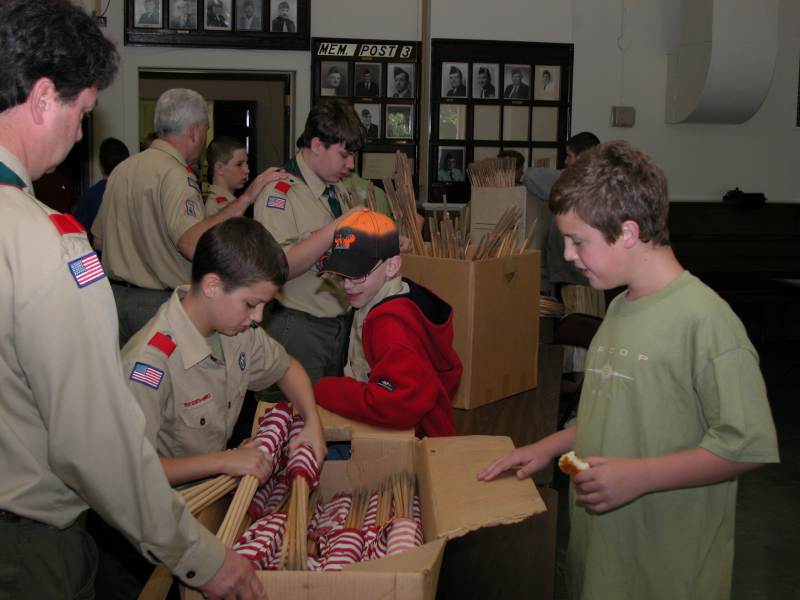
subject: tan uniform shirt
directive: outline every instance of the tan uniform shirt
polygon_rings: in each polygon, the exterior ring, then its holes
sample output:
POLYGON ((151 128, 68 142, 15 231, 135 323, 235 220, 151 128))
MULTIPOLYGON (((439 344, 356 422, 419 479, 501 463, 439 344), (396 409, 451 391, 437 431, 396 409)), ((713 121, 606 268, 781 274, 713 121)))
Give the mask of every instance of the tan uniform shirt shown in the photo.
POLYGON ((13 155, 0 146, 0 310, 0 508, 61 529, 70 525, 87 507, 86 498, 105 520, 125 533, 143 553, 151 553, 191 585, 203 585, 222 565, 224 547, 186 511, 184 504, 170 488, 153 447, 144 442, 145 419, 123 380, 117 337, 117 317, 111 289, 84 232, 71 217, 54 212, 33 197, 29 174, 13 155))
POLYGON ((206 197, 205 202, 206 216, 209 217, 218 213, 226 207, 237 198, 227 190, 213 184, 209 185, 209 191, 206 197))
POLYGON ((401 276, 396 276, 385 283, 367 305, 355 311, 351 328, 348 350, 348 359, 343 370, 344 375, 362 382, 368 382, 371 368, 365 357, 362 334, 364 322, 370 310, 380 302, 391 296, 409 293, 410 289, 407 283, 403 282, 401 276))
POLYGON ((102 245, 102 263, 110 278, 123 280, 143 288, 156 289, 171 289, 191 281, 191 262, 178 252, 178 239, 191 227, 206 218, 198 181, 176 149, 164 140, 156 139, 148 149, 127 159, 115 168, 108 181, 102 204, 91 231, 102 245))
POLYGON ((161 456, 178 457, 224 450, 240 412, 245 393, 249 388, 257 391, 265 389, 283 377, 289 366, 289 358, 283 347, 267 335, 261 327, 250 329, 235 336, 218 335, 223 357, 211 347, 186 314, 180 300, 188 291, 188 285, 174 290, 170 299, 164 303, 154 317, 123 347, 122 356, 129 387, 139 402, 146 419, 146 434, 161 456))
MULTIPOLYGON (((254 216, 273 236, 286 252, 296 243, 308 237, 310 233, 328 224, 334 219, 327 197, 323 195, 326 185, 306 164, 299 152, 295 157, 302 176, 302 181, 295 177, 283 183, 279 181, 268 184, 254 204, 254 216), (288 191, 280 191, 289 185, 288 191)), ((334 282, 317 276, 316 264, 305 273, 287 282, 277 296, 283 306, 305 312, 317 317, 335 317, 347 311, 349 306, 340 288, 334 282)), ((337 185, 337 192, 343 212, 349 208, 347 191, 337 185)))

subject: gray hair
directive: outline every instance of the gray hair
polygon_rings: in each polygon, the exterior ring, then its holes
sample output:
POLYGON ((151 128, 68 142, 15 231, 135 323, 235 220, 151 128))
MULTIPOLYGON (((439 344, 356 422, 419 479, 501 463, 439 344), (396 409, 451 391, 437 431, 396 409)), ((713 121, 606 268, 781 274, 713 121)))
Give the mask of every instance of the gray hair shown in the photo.
POLYGON ((205 99, 197 91, 181 88, 175 88, 163 92, 156 103, 154 118, 154 127, 160 136, 168 134, 183 134, 193 124, 202 124, 208 121, 208 109, 205 99))

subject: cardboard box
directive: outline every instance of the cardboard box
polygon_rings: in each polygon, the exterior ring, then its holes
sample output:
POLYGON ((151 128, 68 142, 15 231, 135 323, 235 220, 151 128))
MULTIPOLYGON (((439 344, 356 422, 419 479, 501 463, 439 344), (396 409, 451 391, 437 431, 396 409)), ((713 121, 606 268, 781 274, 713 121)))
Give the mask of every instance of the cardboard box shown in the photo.
POLYGON ((537 363, 538 349, 540 265, 540 251, 526 251, 521 254, 509 257, 476 261, 428 257, 404 254, 401 271, 403 275, 428 288, 450 304, 454 310, 454 347, 464 367, 461 383, 453 407, 467 409, 474 408, 536 387, 538 375, 537 363))
POLYGON ((534 196, 522 185, 510 188, 487 188, 473 187, 471 192, 470 213, 470 234, 472 243, 477 245, 485 233, 492 230, 506 210, 511 207, 519 208, 522 212, 521 222, 525 225, 518 230, 517 239, 519 247, 530 237, 527 248, 540 249, 544 231, 547 224, 546 219, 547 209, 546 204, 534 196))
MULTIPOLYGON (((513 477, 505 477, 489 483, 476 481, 475 474, 493 458, 511 451, 514 446, 508 437, 478 436, 416 439, 406 434, 386 435, 368 433, 354 433, 352 440, 352 458, 347 461, 326 461, 320 475, 320 490, 324 498, 361 487, 374 488, 392 473, 409 470, 416 473, 421 505, 425 544, 401 554, 347 566, 340 572, 313 572, 281 571, 259 572, 258 576, 272 600, 350 600, 354 598, 380 598, 384 600, 433 600, 436 596, 439 571, 447 541, 484 528, 520 522, 547 509, 531 479, 520 481, 513 477)), ((184 598, 200 600, 200 593, 184 589, 184 598)))

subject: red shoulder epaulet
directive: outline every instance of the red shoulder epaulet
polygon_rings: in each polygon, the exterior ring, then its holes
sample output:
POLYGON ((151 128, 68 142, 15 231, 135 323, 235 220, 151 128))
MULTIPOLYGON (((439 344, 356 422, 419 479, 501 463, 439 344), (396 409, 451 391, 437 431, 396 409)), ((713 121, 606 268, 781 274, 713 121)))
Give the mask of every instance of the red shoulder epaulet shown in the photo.
POLYGON ((222 195, 218 195, 215 199, 218 204, 221 204, 227 201, 227 199, 226 197, 222 195))
POLYGON ((275 185, 275 189, 280 192, 285 194, 286 193, 291 189, 292 185, 293 184, 291 184, 285 180, 281 180, 275 185))
POLYGON ((70 214, 65 214, 55 213, 50 215, 49 216, 50 220, 62 236, 69 234, 79 234, 85 232, 85 230, 81 224, 70 214))
POLYGON ((186 172, 191 175, 195 175, 195 173, 191 167, 187 166, 186 168, 186 172))
POLYGON ((176 345, 174 341, 164 333, 158 332, 149 340, 148 345, 152 346, 163 352, 168 357, 174 352, 176 345))

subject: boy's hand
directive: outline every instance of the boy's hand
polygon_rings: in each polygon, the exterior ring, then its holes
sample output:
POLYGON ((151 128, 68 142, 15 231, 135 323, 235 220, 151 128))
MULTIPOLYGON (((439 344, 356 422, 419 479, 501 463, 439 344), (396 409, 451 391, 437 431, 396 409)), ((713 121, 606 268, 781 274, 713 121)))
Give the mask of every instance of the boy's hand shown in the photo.
POLYGON ((266 600, 267 596, 250 563, 231 549, 227 547, 223 564, 215 575, 204 585, 200 589, 206 598, 214 600, 230 599, 235 598, 241 600, 266 600))
POLYGON ((604 513, 634 500, 647 491, 647 476, 643 469, 642 461, 638 459, 603 457, 589 457, 584 459, 593 467, 581 472, 572 478, 577 491, 576 502, 591 512, 598 513, 604 513))
POLYGON ((249 206, 256 200, 263 189, 267 184, 280 179, 285 179, 291 176, 288 172, 278 167, 270 167, 255 177, 251 184, 248 187, 246 191, 241 194, 240 199, 244 198, 249 206))
POLYGON ((495 478, 504 472, 513 468, 517 468, 516 475, 518 479, 523 479, 540 470, 546 466, 549 459, 536 449, 534 444, 515 449, 505 456, 500 458, 482 470, 477 475, 477 479, 483 481, 489 481, 495 478))
POLYGON ((304 444, 310 446, 313 452, 320 470, 327 454, 327 448, 322 429, 318 421, 311 423, 307 422, 301 431, 290 443, 290 450, 304 444))
POLYGON ((230 450, 223 453, 224 464, 223 471, 226 475, 237 476, 252 475, 258 479, 259 484, 263 485, 271 475, 274 461, 273 457, 259 448, 258 442, 251 440, 238 449, 230 450))

